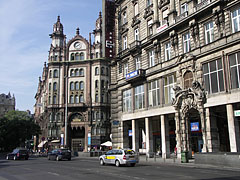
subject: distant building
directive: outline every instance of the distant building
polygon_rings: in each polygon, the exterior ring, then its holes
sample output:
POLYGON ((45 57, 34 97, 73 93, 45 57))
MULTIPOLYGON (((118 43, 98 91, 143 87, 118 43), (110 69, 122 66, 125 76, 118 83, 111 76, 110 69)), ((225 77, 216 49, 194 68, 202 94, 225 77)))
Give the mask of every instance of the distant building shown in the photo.
POLYGON ((0 117, 4 116, 8 111, 16 110, 15 109, 15 99, 14 94, 12 97, 9 91, 8 95, 4 94, 0 94, 0 117))
POLYGON ((49 145, 56 146, 65 145, 71 148, 72 152, 87 151, 93 146, 99 147, 101 143, 110 139, 110 102, 108 89, 110 78, 109 60, 102 56, 102 16, 100 12, 96 22, 96 26, 94 31, 89 34, 89 41, 80 35, 80 31, 78 27, 75 36, 67 42, 63 30, 63 26, 60 21, 60 16, 53 27, 53 32, 50 36, 52 41, 49 53, 48 63, 44 64, 42 76, 39 79, 38 89, 35 97, 36 101, 35 108, 35 121, 41 126, 42 132, 39 142, 47 140, 49 145), (90 41, 92 36, 95 38, 93 43, 90 41), (65 142, 61 142, 61 137, 64 137, 65 142))

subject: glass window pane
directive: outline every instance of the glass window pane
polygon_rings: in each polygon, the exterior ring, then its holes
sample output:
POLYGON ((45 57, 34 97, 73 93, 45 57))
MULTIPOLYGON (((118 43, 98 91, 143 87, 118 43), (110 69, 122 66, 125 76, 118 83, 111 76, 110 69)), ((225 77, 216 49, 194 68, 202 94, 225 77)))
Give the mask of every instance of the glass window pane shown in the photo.
POLYGON ((209 72, 208 65, 209 64, 203 64, 203 73, 205 74, 209 72))
POLYGON ((217 59, 218 70, 222 69, 222 60, 220 58, 218 61, 217 59))
MULTIPOLYGON (((238 52, 237 55, 238 64, 240 64, 240 52, 238 52)), ((239 21, 240 23, 240 20, 239 21)))
POLYGON ((205 89, 208 93, 212 93, 210 91, 209 76, 209 75, 205 75, 204 78, 204 83, 205 89))
POLYGON ((224 91, 224 82, 223 75, 223 71, 219 71, 218 76, 219 80, 219 84, 220 92, 223 91, 224 91))
POLYGON ((235 56, 237 55, 234 54, 229 56, 229 60, 230 66, 232 66, 236 64, 235 56))
POLYGON ((214 93, 218 92, 218 84, 217 77, 217 73, 212 73, 211 76, 211 81, 212 93, 214 93))
POLYGON ((212 61, 211 63, 210 61, 210 72, 217 70, 216 69, 216 61, 212 61))
POLYGON ((237 67, 233 67, 233 69, 232 67, 230 71, 231 73, 231 81, 232 89, 240 88, 239 87, 239 85, 237 81, 238 77, 237 79, 237 67))

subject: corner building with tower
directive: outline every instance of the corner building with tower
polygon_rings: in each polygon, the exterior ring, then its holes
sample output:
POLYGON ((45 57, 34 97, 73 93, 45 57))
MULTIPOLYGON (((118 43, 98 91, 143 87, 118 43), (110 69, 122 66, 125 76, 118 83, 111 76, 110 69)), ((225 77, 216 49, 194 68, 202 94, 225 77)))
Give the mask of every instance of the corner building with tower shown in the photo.
POLYGON ((111 83, 110 87, 111 97, 111 119, 113 147, 132 148, 151 157, 153 153, 158 153, 164 158, 169 158, 171 154, 177 154, 177 158, 181 158, 182 153, 189 157, 198 152, 240 152, 240 131, 239 127, 240 119, 240 45, 240 2, 236 0, 116 0, 115 26, 116 44, 116 57, 111 62, 111 83))
POLYGON ((65 146, 70 148, 73 152, 88 151, 93 147, 99 148, 100 144, 110 139, 110 99, 108 89, 110 81, 110 72, 108 59, 103 57, 102 46, 102 15, 100 12, 93 32, 89 33, 89 41, 81 36, 79 28, 77 28, 75 36, 67 42, 63 29, 63 25, 60 21, 60 17, 57 18, 57 22, 53 26, 53 31, 50 35, 52 41, 49 52, 48 63, 44 64, 42 76, 39 79, 38 89, 35 97, 36 101, 35 108, 35 118, 42 130, 42 134, 39 138, 39 148, 42 148, 46 142, 48 148, 53 148, 65 146), (92 36, 94 40, 91 42, 92 36))

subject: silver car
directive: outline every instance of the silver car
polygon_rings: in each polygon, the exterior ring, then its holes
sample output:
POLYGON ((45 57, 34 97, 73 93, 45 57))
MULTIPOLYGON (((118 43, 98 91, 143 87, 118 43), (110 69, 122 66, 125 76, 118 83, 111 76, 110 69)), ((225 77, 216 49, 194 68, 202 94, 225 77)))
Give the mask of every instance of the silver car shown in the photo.
POLYGON ((105 155, 101 155, 99 158, 100 162, 100 165, 111 164, 115 164, 118 168, 121 165, 127 165, 134 166, 139 162, 139 158, 138 154, 134 151, 130 149, 115 149, 108 151, 105 155))

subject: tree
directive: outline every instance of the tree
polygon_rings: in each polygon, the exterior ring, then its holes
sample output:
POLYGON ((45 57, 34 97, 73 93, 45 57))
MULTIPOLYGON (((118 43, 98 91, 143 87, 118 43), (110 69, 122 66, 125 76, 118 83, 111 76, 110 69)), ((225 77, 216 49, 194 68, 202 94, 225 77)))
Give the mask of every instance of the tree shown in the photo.
POLYGON ((4 116, 4 117, 0 119, 0 149, 6 151, 8 151, 20 146, 24 145, 25 141, 31 139, 33 135, 38 135, 41 133, 39 125, 36 124, 31 116, 29 116, 27 112, 21 111, 12 111, 8 113, 4 116))

